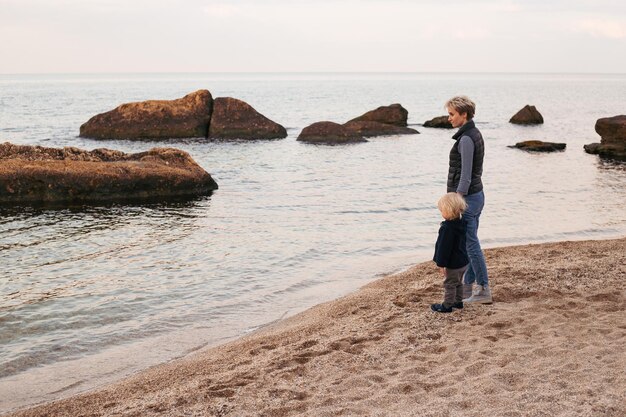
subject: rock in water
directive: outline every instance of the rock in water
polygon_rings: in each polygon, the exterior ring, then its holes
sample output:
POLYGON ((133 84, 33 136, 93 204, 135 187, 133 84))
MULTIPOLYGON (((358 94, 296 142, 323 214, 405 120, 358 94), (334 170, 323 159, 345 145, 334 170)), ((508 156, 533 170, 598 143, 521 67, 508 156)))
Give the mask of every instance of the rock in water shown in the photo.
POLYGON ((218 188, 217 184, 207 172, 198 165, 186 152, 171 148, 154 148, 148 151, 132 154, 106 149, 87 151, 71 147, 61 149, 36 146, 22 146, 9 143, 0 144, 0 203, 15 203, 86 202, 177 197, 190 197, 209 194, 218 188))
POLYGON ((548 152, 561 151, 566 148, 566 143, 560 143, 546 142, 535 140, 525 141, 521 142, 509 147, 513 148, 517 148, 529 151, 540 152, 548 152))
POLYGON ((403 127, 407 127, 408 111, 398 103, 387 106, 381 106, 349 121, 350 122, 362 121, 383 123, 403 127))
POLYGON ((611 117, 598 119, 595 125, 595 130, 601 137, 601 142, 584 145, 584 148, 587 153, 600 155, 601 157, 626 161, 626 115, 619 115, 611 117))
POLYGON ((526 125, 543 124, 544 122, 542 115, 538 111, 535 106, 526 105, 513 116, 509 121, 510 123, 526 125))
POLYGON ((448 116, 440 116, 432 119, 428 121, 424 122, 423 126, 425 127, 436 128, 442 128, 451 129, 453 128, 452 124, 448 121, 448 116))
POLYGON ((222 139, 270 139, 285 138, 287 135, 286 129, 281 125, 276 123, 259 113, 250 105, 238 99, 227 97, 219 97, 214 100, 213 111, 208 134, 209 138, 222 139))
POLYGON ((342 125, 337 123, 327 121, 317 122, 304 128, 298 138, 299 141, 322 143, 333 143, 368 142, 363 138, 378 136, 397 135, 420 134, 417 130, 407 127, 408 111, 399 104, 393 104, 389 106, 382 106, 349 121, 342 125))
POLYGON ((206 137, 211 116, 213 101, 211 94, 208 90, 198 90, 179 99, 171 100, 153 100, 123 104, 113 110, 96 115, 80 127, 80 136, 95 139, 155 139, 201 137, 206 137))
POLYGON ((315 143, 340 144, 358 142, 367 142, 361 134, 347 128, 343 125, 327 121, 320 121, 312 124, 304 128, 300 134, 297 140, 306 142, 315 143))
POLYGON ((598 119, 595 125, 595 130, 601 137, 601 142, 604 144, 621 144, 623 147, 626 143, 626 115, 619 115, 611 117, 598 119))

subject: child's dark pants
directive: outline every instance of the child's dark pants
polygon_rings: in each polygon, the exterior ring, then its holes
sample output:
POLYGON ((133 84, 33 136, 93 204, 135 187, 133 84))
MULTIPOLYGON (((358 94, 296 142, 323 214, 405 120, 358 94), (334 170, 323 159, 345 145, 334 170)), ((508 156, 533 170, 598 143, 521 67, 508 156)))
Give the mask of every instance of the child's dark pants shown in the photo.
POLYGON ((450 307, 455 303, 461 302, 463 298, 463 276, 468 266, 467 265, 461 268, 455 269, 446 268, 446 273, 444 283, 444 288, 445 292, 443 305, 446 307, 450 307))

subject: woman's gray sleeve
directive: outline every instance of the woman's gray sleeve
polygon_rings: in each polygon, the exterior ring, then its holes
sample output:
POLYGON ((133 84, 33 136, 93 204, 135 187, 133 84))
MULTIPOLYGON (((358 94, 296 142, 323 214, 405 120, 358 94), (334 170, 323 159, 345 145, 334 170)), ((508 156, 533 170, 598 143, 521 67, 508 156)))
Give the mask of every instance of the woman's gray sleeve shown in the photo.
POLYGON ((461 156, 461 177, 457 188, 457 192, 466 195, 470 187, 473 164, 474 143, 469 136, 464 136, 460 139, 458 149, 461 156))

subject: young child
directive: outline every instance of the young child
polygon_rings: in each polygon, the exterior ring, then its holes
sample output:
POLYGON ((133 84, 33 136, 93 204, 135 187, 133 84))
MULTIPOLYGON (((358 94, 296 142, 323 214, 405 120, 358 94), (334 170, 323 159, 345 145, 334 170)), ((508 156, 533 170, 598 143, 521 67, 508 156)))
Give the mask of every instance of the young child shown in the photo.
POLYGON ((444 277, 444 301, 440 304, 432 304, 431 309, 436 312, 447 313, 452 312, 453 308, 463 309, 463 275, 469 264, 466 249, 466 222, 461 217, 467 206, 462 196, 455 192, 450 192, 440 198, 437 205, 444 219, 440 227, 435 249, 433 260, 442 270, 444 277))

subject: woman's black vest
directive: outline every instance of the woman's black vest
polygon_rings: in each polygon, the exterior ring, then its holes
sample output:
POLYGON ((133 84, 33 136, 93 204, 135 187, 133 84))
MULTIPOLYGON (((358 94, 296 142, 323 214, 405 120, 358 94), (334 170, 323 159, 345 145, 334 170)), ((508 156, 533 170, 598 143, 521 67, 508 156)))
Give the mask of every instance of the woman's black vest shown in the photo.
POLYGON ((482 136, 480 132, 475 126, 474 121, 470 120, 462 126, 452 138, 456 140, 450 152, 449 163, 449 170, 447 184, 447 192, 456 192, 461 176, 461 157, 458 148, 461 137, 468 136, 472 139, 474 146, 473 160, 470 186, 467 194, 470 195, 482 191, 483 187, 481 179, 483 169, 484 149, 484 144, 482 136))

